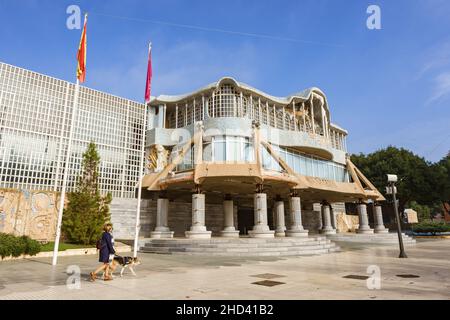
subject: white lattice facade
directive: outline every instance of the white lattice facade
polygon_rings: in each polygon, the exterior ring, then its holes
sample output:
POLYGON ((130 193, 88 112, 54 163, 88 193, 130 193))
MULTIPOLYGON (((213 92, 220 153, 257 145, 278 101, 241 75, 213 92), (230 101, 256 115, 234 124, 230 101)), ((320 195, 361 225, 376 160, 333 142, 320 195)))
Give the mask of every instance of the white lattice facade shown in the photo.
MULTIPOLYGON (((0 188, 60 191, 63 178, 74 96, 75 84, 74 84, 0 62, 0 188)), ((101 158, 100 173, 100 187, 102 193, 111 192, 113 197, 134 198, 140 167, 140 148, 144 133, 143 123, 145 110, 144 104, 139 103, 84 87, 80 87, 78 109, 76 117, 68 183, 68 191, 72 191, 80 169, 82 155, 90 141, 95 141, 101 158)))

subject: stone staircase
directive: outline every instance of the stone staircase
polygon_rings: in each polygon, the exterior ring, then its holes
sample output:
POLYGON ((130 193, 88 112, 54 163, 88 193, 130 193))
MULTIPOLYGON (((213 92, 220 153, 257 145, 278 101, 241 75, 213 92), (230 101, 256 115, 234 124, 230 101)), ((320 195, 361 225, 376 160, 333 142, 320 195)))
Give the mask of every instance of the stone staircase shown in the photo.
POLYGON ((146 239, 141 242, 140 251, 146 253, 171 254, 199 255, 255 257, 260 256, 290 256, 317 255, 340 251, 338 246, 324 236, 310 236, 302 238, 285 237, 267 239, 261 238, 239 238, 233 239, 229 238, 191 239, 176 238, 172 239, 146 239))
MULTIPOLYGON (((358 243, 379 244, 398 244, 398 236, 396 232, 392 232, 388 233, 361 234, 355 233, 336 233, 338 234, 327 235, 327 238, 333 241, 340 242, 358 243)), ((410 236, 406 235, 407 234, 402 233, 402 237, 404 245, 414 245, 416 242, 416 240, 410 236)))

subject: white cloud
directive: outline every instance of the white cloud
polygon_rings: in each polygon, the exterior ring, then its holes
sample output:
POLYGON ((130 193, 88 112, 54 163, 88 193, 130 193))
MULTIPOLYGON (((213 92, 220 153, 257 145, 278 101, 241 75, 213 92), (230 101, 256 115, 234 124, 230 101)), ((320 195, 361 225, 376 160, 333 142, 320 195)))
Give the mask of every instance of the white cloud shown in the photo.
MULTIPOLYGON (((253 45, 247 43, 241 44, 230 50, 225 50, 220 47, 215 47, 213 43, 202 41, 191 41, 187 42, 180 42, 157 50, 153 49, 152 59, 153 67, 152 95, 167 94, 182 94, 195 90, 219 79, 224 76, 234 76, 240 81, 254 83, 258 77, 258 55, 253 45)), ((146 48, 134 52, 131 48, 127 48, 126 52, 133 52, 123 58, 127 60, 111 66, 98 67, 92 67, 89 77, 89 86, 117 95, 141 101, 144 93, 147 58, 146 48)))
POLYGON ((450 65, 450 40, 444 41, 434 46, 432 46, 426 51, 425 56, 425 62, 422 67, 419 71, 416 77, 416 81, 421 78, 428 72, 432 72, 434 70, 450 65))
POLYGON ((415 78, 415 80, 420 80, 424 78, 428 79, 431 83, 431 93, 425 104, 428 105, 432 103, 435 103, 447 97, 450 93, 450 40, 448 40, 431 47, 427 52, 425 58, 425 62, 415 78))
POLYGON ((427 103, 428 104, 438 101, 449 96, 450 92, 450 71, 449 71, 438 74, 434 79, 434 86, 432 94, 427 103))
POLYGON ((185 93, 197 89, 217 80, 221 77, 226 76, 235 76, 239 80, 252 82, 256 77, 258 68, 256 62, 258 56, 253 46, 245 43, 237 46, 230 50, 225 50, 210 43, 202 41, 192 41, 177 44, 165 51, 163 56, 159 56, 155 57, 155 80, 154 85, 155 93, 176 94, 185 93))

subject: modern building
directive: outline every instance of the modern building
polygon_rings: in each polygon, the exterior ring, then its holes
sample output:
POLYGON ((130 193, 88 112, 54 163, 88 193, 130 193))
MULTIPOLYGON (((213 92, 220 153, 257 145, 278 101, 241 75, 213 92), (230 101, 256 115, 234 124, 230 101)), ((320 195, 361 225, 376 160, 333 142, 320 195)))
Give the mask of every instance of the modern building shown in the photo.
POLYGON ((133 239, 135 230, 137 185, 140 172, 144 173, 140 226, 141 237, 166 238, 176 237, 201 238, 220 237, 233 238, 241 236, 260 237, 304 237, 312 233, 334 234, 337 227, 336 212, 345 212, 345 202, 357 202, 360 233, 385 232, 381 208, 377 203, 385 199, 351 162, 346 151, 347 131, 333 123, 327 98, 319 88, 312 88, 288 97, 275 97, 230 78, 225 78, 192 93, 179 96, 156 96, 146 105, 80 86, 78 112, 72 125, 71 121, 75 84, 0 62, 0 232, 27 234, 42 240, 54 238, 58 200, 62 184, 70 127, 74 126, 73 148, 69 159, 68 191, 72 191, 80 169, 82 155, 90 141, 96 142, 101 157, 100 172, 100 188, 102 193, 110 192, 113 197, 111 213, 117 239, 133 239), (140 168, 140 148, 145 135, 146 143, 145 168, 140 168), (370 229, 366 206, 369 202, 373 208, 375 222, 370 229))
POLYGON ((375 232, 387 232, 383 225, 381 208, 377 203, 385 199, 350 160, 346 150, 347 131, 333 123, 326 95, 319 88, 311 88, 287 97, 275 97, 226 76, 215 83, 194 92, 178 96, 160 95, 149 102, 149 129, 146 140, 148 161, 143 185, 148 189, 147 196, 156 202, 156 223, 151 238, 169 238, 174 236, 184 236, 188 238, 209 238, 213 236, 232 237, 247 234, 251 237, 261 237, 268 238, 280 236, 302 237, 312 233, 332 234, 336 232, 336 223, 333 209, 342 208, 344 202, 358 202, 359 233, 374 233, 369 226, 366 204, 374 205, 375 232))
MULTIPOLYGON (((43 232, 48 235, 54 233, 55 221, 54 217, 42 217, 38 211, 46 212, 45 208, 56 208, 57 204, 55 196, 61 190, 66 158, 70 127, 74 126, 74 132, 68 179, 67 190, 72 191, 80 170, 82 155, 90 141, 95 141, 101 158, 99 183, 102 194, 109 192, 114 196, 112 212, 118 199, 129 199, 136 203, 135 196, 140 168, 141 144, 144 134, 145 105, 140 103, 80 86, 78 110, 75 123, 71 123, 75 84, 4 63, 0 63, 0 231, 37 234, 43 232), (10 194, 14 191, 32 192, 30 196, 25 195, 22 202, 18 194, 10 194), (38 225, 42 225, 41 231, 30 232, 38 225)), ((47 237, 35 236, 43 239, 47 237)))
MULTIPOLYGON (((59 191, 61 187, 67 146, 71 124, 71 117, 74 98, 75 84, 6 64, 0 62, 0 187, 22 189, 26 188, 59 191)), ((67 190, 71 191, 79 174, 82 155, 91 140, 97 144, 101 157, 100 174, 100 188, 103 193, 110 192, 114 197, 134 198, 140 163, 140 145, 143 134, 144 104, 136 102, 84 87, 80 87, 78 110, 76 118, 67 190)))

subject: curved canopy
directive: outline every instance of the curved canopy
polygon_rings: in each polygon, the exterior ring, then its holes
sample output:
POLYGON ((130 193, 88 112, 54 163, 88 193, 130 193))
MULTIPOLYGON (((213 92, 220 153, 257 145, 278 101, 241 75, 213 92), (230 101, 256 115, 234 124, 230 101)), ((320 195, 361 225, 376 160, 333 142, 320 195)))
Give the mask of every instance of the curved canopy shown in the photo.
POLYGON ((195 91, 190 93, 179 95, 161 95, 153 98, 149 103, 151 105, 156 105, 168 103, 176 103, 197 95, 203 94, 218 89, 223 84, 232 84, 241 90, 253 93, 254 95, 262 97, 272 102, 284 105, 288 105, 294 101, 302 102, 310 100, 313 94, 315 98, 323 99, 325 111, 329 115, 329 108, 326 96, 320 88, 312 87, 285 97, 279 97, 273 96, 244 83, 238 81, 231 77, 223 77, 217 81, 195 91))

